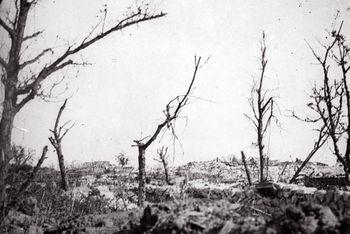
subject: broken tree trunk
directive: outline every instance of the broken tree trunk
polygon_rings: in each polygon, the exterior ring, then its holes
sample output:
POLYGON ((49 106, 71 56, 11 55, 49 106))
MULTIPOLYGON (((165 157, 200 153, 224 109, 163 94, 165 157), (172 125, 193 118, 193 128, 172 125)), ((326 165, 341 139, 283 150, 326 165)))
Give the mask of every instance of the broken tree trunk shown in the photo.
POLYGON ((242 151, 241 150, 242 160, 246 173, 249 186, 253 185, 252 184, 250 173, 249 169, 246 162, 246 158, 244 152, 242 151))
MULTIPOLYGON (((0 208, 5 206, 6 194, 6 185, 5 180, 7 176, 9 164, 12 157, 11 148, 11 136, 15 117, 19 111, 31 101, 39 97, 46 98, 51 95, 51 91, 60 83, 55 83, 51 77, 59 71, 63 71, 69 67, 87 64, 74 61, 77 56, 86 49, 106 38, 110 35, 117 32, 121 32, 125 29, 143 22, 153 20, 167 15, 161 12, 157 14, 150 13, 148 4, 142 4, 134 10, 129 9, 123 17, 108 28, 99 33, 95 33, 98 24, 88 33, 82 35, 82 41, 78 43, 67 42, 67 47, 56 51, 57 45, 47 48, 41 48, 39 44, 33 42, 42 36, 41 33, 46 30, 39 30, 28 35, 27 28, 37 21, 34 17, 38 0, 19 0, 7 1, 4 7, 4 1, 0 0, 1 10, 0 16, 1 40, 0 68, 1 72, 1 100, 2 112, 0 116, 0 208), (51 87, 49 96, 42 89, 45 85, 42 84, 47 82, 51 87), (39 54, 30 54, 37 50, 39 54)), ((57 32, 59 36, 62 32, 57 32)))
POLYGON ((144 207, 146 195, 145 186, 146 179, 145 164, 145 152, 148 147, 156 140, 161 131, 165 128, 165 130, 170 129, 173 135, 174 139, 178 139, 175 133, 174 125, 182 109, 188 103, 190 93, 192 90, 196 75, 201 63, 201 57, 197 58, 195 55, 195 67, 193 75, 189 86, 185 94, 176 97, 171 100, 166 106, 165 110, 163 111, 165 118, 157 127, 153 135, 144 138, 140 140, 134 140, 135 143, 138 148, 139 153, 138 157, 139 163, 139 174, 138 178, 139 180, 138 199, 138 203, 139 207, 144 207))
POLYGON ((59 166, 61 175, 61 188, 66 191, 68 190, 68 183, 64 162, 64 156, 63 156, 61 143, 63 138, 74 125, 74 123, 72 124, 68 127, 65 127, 71 122, 69 121, 68 121, 61 126, 59 126, 60 118, 64 109, 65 109, 67 101, 67 98, 61 107, 60 107, 55 123, 54 129, 53 130, 49 129, 53 134, 53 136, 49 137, 49 139, 51 143, 54 147, 56 151, 56 153, 58 157, 59 166))
POLYGON ((145 188, 146 180, 145 159, 145 156, 146 148, 143 144, 139 144, 138 147, 138 156, 139 170, 138 181, 139 179, 138 198, 138 206, 140 207, 144 207, 146 198, 146 192, 145 188))
POLYGON ((66 175, 66 171, 64 161, 64 157, 62 152, 61 145, 59 145, 57 149, 56 147, 56 151, 58 158, 59 165, 61 177, 61 186, 63 190, 67 191, 68 189, 68 180, 66 175))
MULTIPOLYGON (((3 212, 6 205, 6 178, 8 173, 8 169, 9 163, 12 157, 11 142, 11 138, 14 119, 16 111, 12 104, 12 99, 6 100, 7 95, 5 92, 5 99, 3 103, 3 108, 2 115, 0 123, 0 208, 3 212)), ((0 216, 4 213, 1 212, 0 216)))

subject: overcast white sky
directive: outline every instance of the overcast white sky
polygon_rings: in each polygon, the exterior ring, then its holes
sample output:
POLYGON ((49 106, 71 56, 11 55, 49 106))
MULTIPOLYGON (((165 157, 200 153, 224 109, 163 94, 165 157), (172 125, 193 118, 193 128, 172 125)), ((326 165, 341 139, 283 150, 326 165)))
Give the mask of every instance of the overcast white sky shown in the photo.
MULTIPOLYGON (((268 60, 266 84, 279 97, 278 101, 281 112, 279 116, 284 129, 273 129, 266 142, 268 152, 272 159, 288 160, 290 156, 304 158, 313 145, 314 134, 307 125, 285 116, 289 108, 303 114, 306 109, 307 93, 315 80, 320 79, 320 70, 305 41, 320 49, 317 40, 324 41, 327 34, 325 29, 332 29, 335 12, 340 11, 340 20, 345 20, 343 33, 350 35, 350 3, 346 0, 287 0, 283 1, 267 0, 258 1, 250 0, 186 0, 159 0, 150 2, 151 10, 167 12, 166 17, 139 25, 114 34, 86 50, 81 56, 93 65, 59 73, 54 79, 66 74, 69 87, 68 94, 73 94, 61 119, 75 121, 76 125, 65 138, 63 142, 64 155, 67 161, 114 160, 114 156, 122 151, 126 152, 135 164, 137 160, 137 149, 131 147, 133 140, 152 134, 163 115, 161 110, 171 98, 185 91, 192 75, 194 54, 212 58, 199 72, 195 85, 194 95, 211 101, 195 100, 181 113, 189 118, 178 122, 177 131, 184 153, 178 145, 175 156, 175 164, 196 160, 205 160, 232 154, 238 155, 242 149, 250 156, 256 155, 251 143, 255 140, 255 132, 243 114, 249 113, 248 98, 253 77, 258 75, 259 40, 263 30, 267 33, 268 60)), ((61 0, 57 1, 42 1, 31 14, 28 32, 45 29, 43 36, 31 48, 55 47, 57 53, 68 43, 78 42, 96 23, 101 9, 107 4, 108 14, 106 28, 123 15, 129 5, 134 6, 136 1, 61 0)), ((60 103, 46 103, 42 101, 33 101, 21 111, 16 120, 15 126, 28 130, 14 129, 13 142, 35 149, 39 155, 43 145, 48 144, 49 129, 53 126, 60 103)), ((148 162, 152 162, 156 148, 162 145, 172 146, 166 138, 162 142, 153 145, 147 154, 148 162)), ((326 148, 314 159, 332 162, 334 158, 326 148)), ((47 164, 56 164, 57 158, 51 147, 47 164)))

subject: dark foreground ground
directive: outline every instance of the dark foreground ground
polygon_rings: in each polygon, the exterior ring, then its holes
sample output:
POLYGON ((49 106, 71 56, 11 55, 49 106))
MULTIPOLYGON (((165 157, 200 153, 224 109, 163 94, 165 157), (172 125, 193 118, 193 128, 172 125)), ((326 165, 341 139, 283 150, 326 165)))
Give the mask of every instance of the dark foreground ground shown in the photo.
MULTIPOLYGON (((19 185, 20 178, 25 175, 25 171, 16 171, 9 180, 9 200, 5 217, 2 221, 1 233, 223 233, 350 233, 350 194, 347 187, 308 188, 302 185, 291 185, 284 183, 292 173, 293 167, 289 168, 284 175, 279 175, 283 165, 277 165, 271 168, 271 176, 276 178, 276 192, 271 196, 261 196, 255 186, 248 186, 245 180, 244 173, 241 165, 229 165, 216 161, 199 163, 193 163, 171 170, 174 185, 166 185, 163 180, 161 170, 153 170, 148 172, 147 197, 148 205, 141 209, 136 206, 137 184, 135 179, 136 173, 132 170, 109 170, 103 173, 84 173, 72 176, 71 186, 68 192, 61 191, 53 176, 43 176, 31 185, 26 193, 21 197, 16 197, 16 189, 19 185), (11 204, 13 200, 17 202, 11 204)), ((327 173, 334 170, 324 167, 316 169, 321 173, 327 173)), ((309 165, 306 171, 311 169, 315 170, 314 165, 309 165)), ((256 176, 253 169, 253 181, 256 176)), ((52 170, 49 174, 56 174, 52 170)))

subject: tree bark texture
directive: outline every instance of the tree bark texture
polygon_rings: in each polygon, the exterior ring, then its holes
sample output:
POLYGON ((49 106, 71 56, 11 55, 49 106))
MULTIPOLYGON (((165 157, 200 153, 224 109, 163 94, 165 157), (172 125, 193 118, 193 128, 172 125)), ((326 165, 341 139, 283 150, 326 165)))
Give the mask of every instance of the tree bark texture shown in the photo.
POLYGON ((146 179, 145 160, 145 155, 146 149, 143 145, 139 145, 138 148, 138 156, 139 170, 138 181, 139 179, 138 198, 138 205, 139 207, 143 207, 145 206, 146 194, 145 183, 146 185, 146 179))
POLYGON ((168 164, 165 159, 161 160, 163 161, 163 164, 165 176, 166 183, 169 185, 171 185, 171 183, 169 173, 168 164))

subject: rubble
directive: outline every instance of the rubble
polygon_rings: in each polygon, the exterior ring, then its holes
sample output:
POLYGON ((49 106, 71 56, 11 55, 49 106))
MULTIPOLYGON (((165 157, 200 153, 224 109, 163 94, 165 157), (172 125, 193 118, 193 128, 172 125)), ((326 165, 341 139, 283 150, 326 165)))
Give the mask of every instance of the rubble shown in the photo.
MULTIPOLYGON (((181 167, 177 170, 173 168, 171 173, 176 174, 173 185, 167 185, 159 174, 148 173, 149 182, 146 186, 146 199, 154 219, 141 221, 143 213, 137 208, 137 192, 138 188, 133 169, 123 170, 105 174, 86 174, 74 177, 80 186, 73 186, 68 192, 59 192, 59 188, 51 182, 39 181, 29 188, 35 191, 46 191, 43 193, 35 193, 20 202, 17 211, 11 211, 6 220, 7 225, 18 233, 31 232, 41 232, 78 230, 85 233, 110 232, 138 233, 142 230, 150 230, 155 233, 169 232, 173 230, 187 232, 242 233, 279 233, 287 226, 304 233, 312 232, 321 228, 329 230, 336 230, 350 226, 350 222, 347 218, 350 214, 350 193, 346 188, 338 189, 320 189, 304 186, 300 184, 273 183, 277 192, 272 196, 268 197, 258 194, 256 185, 248 186, 243 166, 238 163, 234 165, 230 165, 217 161, 191 163, 181 167), (318 213, 317 217, 308 214, 308 209, 318 213), (52 215, 43 216, 43 211, 48 212, 54 211, 52 215), (284 222, 277 224, 273 222, 277 217, 284 222), (54 194, 54 200, 50 200, 49 194, 54 194), (310 203, 313 208, 304 208, 310 203)), ((278 167, 284 165, 274 162, 273 166, 276 170, 271 172, 269 176, 278 175, 278 167)), ((257 180, 257 173, 252 173, 253 182, 257 180)), ((311 163, 309 166, 318 167, 311 163)))

